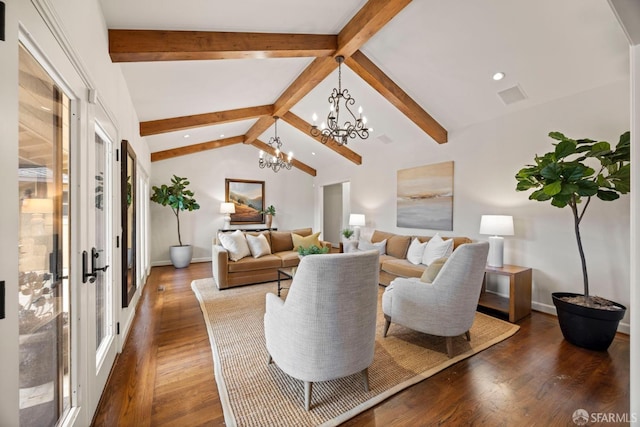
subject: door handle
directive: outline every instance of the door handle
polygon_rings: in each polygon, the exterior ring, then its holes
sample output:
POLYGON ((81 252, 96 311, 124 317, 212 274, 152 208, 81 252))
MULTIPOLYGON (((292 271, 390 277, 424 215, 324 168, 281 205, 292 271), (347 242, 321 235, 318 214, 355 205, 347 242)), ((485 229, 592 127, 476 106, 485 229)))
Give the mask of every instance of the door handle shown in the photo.
MULTIPOLYGON (((88 255, 87 251, 83 251, 82 254, 82 272, 83 270, 82 281, 83 283, 87 283, 88 280, 90 283, 94 283, 96 279, 96 275, 95 271, 88 272, 88 255)), ((93 265, 93 261, 92 259, 92 263, 93 265)))
POLYGON ((100 255, 98 250, 94 247, 93 249, 92 247, 92 263, 91 261, 92 269, 92 273, 95 275, 97 271, 107 272, 105 271, 109 268, 108 264, 103 267, 96 267, 96 261, 99 257, 100 255))

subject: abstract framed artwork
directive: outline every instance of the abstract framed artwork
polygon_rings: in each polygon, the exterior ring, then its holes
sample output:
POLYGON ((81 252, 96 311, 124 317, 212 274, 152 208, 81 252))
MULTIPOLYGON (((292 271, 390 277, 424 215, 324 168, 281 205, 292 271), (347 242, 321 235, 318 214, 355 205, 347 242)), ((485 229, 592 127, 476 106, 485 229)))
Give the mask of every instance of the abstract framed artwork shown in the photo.
POLYGON ((397 174, 397 227, 453 231, 453 181, 454 161, 440 163, 399 170, 397 174))
POLYGON ((235 213, 231 214, 231 224, 260 224, 264 223, 264 215, 262 212, 264 208, 264 181, 257 181, 237 179, 225 179, 225 201, 235 203, 235 213))

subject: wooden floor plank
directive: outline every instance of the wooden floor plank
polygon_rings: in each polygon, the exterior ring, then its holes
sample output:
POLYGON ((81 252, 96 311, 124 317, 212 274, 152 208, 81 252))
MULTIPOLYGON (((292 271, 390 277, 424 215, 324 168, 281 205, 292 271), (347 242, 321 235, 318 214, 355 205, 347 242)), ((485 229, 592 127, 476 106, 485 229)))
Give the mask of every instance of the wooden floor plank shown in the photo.
MULTIPOLYGON (((578 348, 563 340, 555 317, 536 312, 519 323, 521 329, 516 335, 393 396, 375 407, 346 422, 344 426, 511 425, 573 425, 571 417, 574 411, 581 408, 591 412, 626 414, 629 410, 629 336, 619 334, 607 352, 594 352, 578 348)), ((97 426, 223 426, 224 420, 213 371, 212 357, 205 324, 197 301, 190 287, 192 280, 211 276, 211 263, 196 263, 185 269, 169 267, 154 267, 144 290, 130 334, 122 354, 118 357, 92 425, 97 426)))

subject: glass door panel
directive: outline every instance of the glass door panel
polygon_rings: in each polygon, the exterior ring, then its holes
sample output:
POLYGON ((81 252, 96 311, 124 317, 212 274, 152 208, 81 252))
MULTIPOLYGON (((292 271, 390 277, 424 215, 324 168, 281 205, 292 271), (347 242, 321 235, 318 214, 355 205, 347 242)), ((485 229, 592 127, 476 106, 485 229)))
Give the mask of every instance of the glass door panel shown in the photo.
POLYGON ((18 181, 20 198, 17 202, 20 214, 19 229, 19 323, 20 345, 19 367, 20 389, 20 424, 26 426, 54 426, 71 406, 70 350, 69 237, 69 157, 70 131, 70 100, 24 46, 19 47, 19 138, 18 181))

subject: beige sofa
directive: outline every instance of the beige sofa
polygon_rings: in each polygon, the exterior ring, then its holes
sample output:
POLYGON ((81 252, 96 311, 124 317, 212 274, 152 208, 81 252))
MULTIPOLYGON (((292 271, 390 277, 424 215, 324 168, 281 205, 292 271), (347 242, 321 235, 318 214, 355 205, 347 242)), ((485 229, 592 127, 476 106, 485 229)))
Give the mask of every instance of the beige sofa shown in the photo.
MULTIPOLYGON (((302 236, 309 236, 313 234, 311 228, 305 228, 288 231, 271 231, 252 232, 248 230, 244 233, 255 235, 264 234, 271 248, 271 254, 255 258, 249 256, 236 261, 231 260, 227 251, 219 242, 217 236, 212 240, 212 269, 213 277, 219 289, 278 280, 277 269, 283 267, 293 267, 298 265, 299 261, 298 252, 294 251, 292 233, 302 236)), ((320 242, 323 246, 330 244, 327 242, 320 242)))
MULTIPOLYGON (((414 236, 423 243, 431 239, 431 236, 423 236, 401 235, 375 230, 371 237, 371 242, 376 243, 387 239, 386 248, 386 254, 380 256, 380 284, 386 286, 390 284, 392 280, 398 277, 421 277, 427 266, 421 264, 415 265, 411 263, 406 259, 409 246, 414 236)), ((460 245, 464 243, 470 243, 473 241, 466 237, 443 237, 444 241, 453 238, 454 242, 453 246, 454 250, 460 245)))

